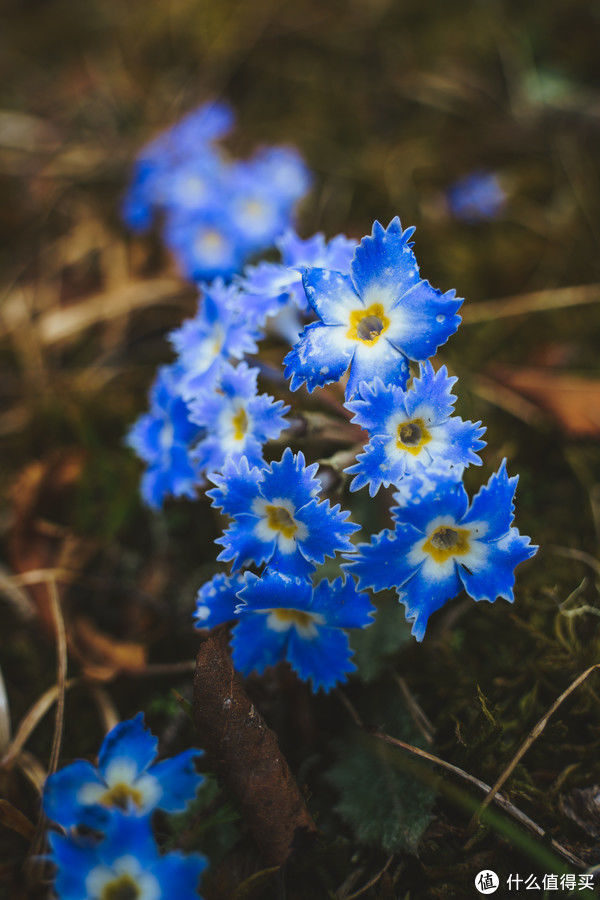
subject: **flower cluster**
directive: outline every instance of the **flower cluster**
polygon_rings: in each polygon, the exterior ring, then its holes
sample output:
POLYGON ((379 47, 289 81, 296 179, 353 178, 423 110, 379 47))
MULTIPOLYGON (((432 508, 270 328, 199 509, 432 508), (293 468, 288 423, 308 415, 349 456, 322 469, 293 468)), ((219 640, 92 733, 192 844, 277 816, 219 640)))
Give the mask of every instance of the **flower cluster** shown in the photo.
POLYGON ((261 150, 248 160, 230 160, 216 143, 233 125, 233 112, 223 103, 210 103, 194 111, 142 149, 135 166, 132 181, 123 203, 123 215, 128 225, 137 230, 147 229, 159 213, 164 224, 164 238, 174 254, 184 275, 192 280, 211 280, 219 276, 229 279, 240 270, 247 258, 270 247, 290 223, 295 204, 307 191, 310 181, 307 169, 296 152, 288 148, 272 147, 261 150))
MULTIPOLYGON (((218 278, 204 285, 197 315, 170 335, 178 360, 160 373, 150 412, 135 425, 129 440, 149 465, 142 488, 147 501, 158 506, 165 495, 190 496, 207 481, 215 485, 205 493, 230 522, 217 542, 222 548, 218 560, 231 565, 231 575, 219 574, 199 590, 194 620, 200 629, 235 621, 232 640, 233 662, 243 672, 260 672, 284 658, 314 688, 330 689, 353 669, 346 629, 368 626, 373 612, 365 590, 395 589, 418 640, 423 639, 429 616, 463 589, 475 600, 513 599, 514 568, 537 550, 512 526, 516 478, 509 478, 504 463, 470 503, 462 483, 466 468, 481 465, 483 426, 454 415, 456 378, 431 360, 459 326, 461 301, 453 290, 441 292, 421 276, 412 242, 413 228, 403 229, 398 216, 385 227, 377 221, 358 244, 340 234, 328 242, 321 233, 303 240, 283 221, 306 186, 306 174, 295 157, 274 149, 245 164, 224 164, 213 143, 231 123, 227 110, 217 105, 192 115, 153 145, 143 158, 154 162, 139 170, 140 185, 152 182, 150 208, 166 211, 168 239, 194 277, 239 274, 230 284, 218 278), (342 382, 347 414, 368 436, 363 452, 345 470, 352 492, 367 486, 371 498, 382 488, 394 487, 393 527, 355 547, 349 539, 358 528, 345 512, 325 499, 315 464, 307 466, 303 454, 287 447, 280 458, 268 463, 263 455, 266 442, 279 439, 289 407, 258 391, 259 370, 244 359, 256 353, 267 328, 293 345, 283 361, 291 392, 342 382), (346 580, 319 581, 318 566, 342 553, 346 580), (239 272, 244 257, 276 242, 280 262, 261 260, 239 272), (244 231, 244 252, 234 250, 240 230, 244 231), (224 215, 229 224, 215 235, 224 215), (191 162, 189 148, 201 148, 191 162), (230 187, 222 187, 225 169, 230 187), (288 205, 280 216, 282 197, 288 205)), ((454 200, 474 209, 500 202, 496 181, 481 178, 456 189, 454 200)))
POLYGON ((218 542, 224 547, 218 559, 232 563, 233 576, 218 575, 199 590, 195 619, 198 628, 206 628, 239 618, 232 640, 234 665, 242 672, 263 672, 265 668, 286 658, 301 679, 312 681, 313 688, 328 690, 354 669, 347 635, 342 629, 368 626, 371 622, 372 607, 366 594, 358 592, 353 579, 321 580, 314 589, 311 579, 317 566, 336 553, 353 550, 348 537, 359 527, 348 521, 348 513, 320 498, 321 488, 316 475, 317 465, 306 466, 302 452, 295 455, 287 447, 281 460, 263 468, 251 467, 246 459, 226 463, 221 474, 211 476, 216 487, 207 492, 214 504, 232 519, 232 523, 218 542), (252 564, 265 567, 260 578, 248 571, 243 577, 238 570, 252 564))
POLYGON ((156 763, 157 740, 144 725, 142 713, 115 726, 106 737, 99 752, 97 767, 83 760, 69 765, 47 779, 43 796, 44 809, 49 819, 66 829, 65 833, 52 832, 49 837, 52 861, 56 868, 54 885, 57 895, 63 899, 84 897, 88 900, 113 900, 117 898, 146 898, 150 900, 164 900, 176 896, 182 900, 197 898, 198 882, 207 861, 199 854, 184 855, 177 851, 161 854, 153 837, 150 818, 155 808, 170 813, 183 811, 194 796, 203 779, 195 770, 194 761, 202 752, 194 749, 156 763))

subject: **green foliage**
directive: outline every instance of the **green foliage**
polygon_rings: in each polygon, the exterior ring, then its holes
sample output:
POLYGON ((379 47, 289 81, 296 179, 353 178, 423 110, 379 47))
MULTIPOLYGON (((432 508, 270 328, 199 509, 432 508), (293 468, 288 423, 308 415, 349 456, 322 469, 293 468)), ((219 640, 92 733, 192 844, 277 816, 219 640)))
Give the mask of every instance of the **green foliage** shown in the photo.
POLYGON ((372 682, 384 671, 392 656, 398 652, 410 639, 410 625, 406 622, 403 606, 396 601, 395 597, 390 596, 377 602, 377 611, 374 623, 366 629, 360 631, 355 629, 351 636, 351 644, 355 652, 353 659, 358 668, 361 679, 368 683, 372 682))
MULTIPOLYGON (((434 793, 430 785, 429 772, 418 766, 404 752, 385 743, 378 737, 354 730, 345 740, 334 743, 338 758, 325 777, 336 788, 340 796, 334 810, 352 829, 357 840, 363 844, 379 846, 388 853, 403 851, 416 853, 419 842, 432 817, 434 793)), ((418 744, 420 736, 401 705, 397 694, 377 686, 365 692, 363 700, 380 727, 387 729, 392 735, 412 744, 418 744)))
POLYGON ((225 799, 215 777, 205 773, 205 779, 198 791, 196 798, 184 813, 170 816, 169 822, 171 837, 166 849, 177 846, 181 846, 202 852, 211 860, 213 867, 238 843, 240 832, 238 824, 240 816, 229 801, 225 799))

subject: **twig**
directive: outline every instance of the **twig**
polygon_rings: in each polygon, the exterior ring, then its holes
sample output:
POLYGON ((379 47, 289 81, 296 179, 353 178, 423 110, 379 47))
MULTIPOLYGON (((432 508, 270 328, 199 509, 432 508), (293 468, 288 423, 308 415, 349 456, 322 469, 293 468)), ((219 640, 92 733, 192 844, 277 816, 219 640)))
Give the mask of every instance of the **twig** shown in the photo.
MULTIPOLYGON (((374 737, 437 766, 442 768, 472 785, 487 796, 492 791, 491 787, 481 780, 458 767, 422 749, 380 731, 368 732, 357 711, 351 702, 342 691, 338 689, 337 694, 356 724, 374 737)), ((539 838, 546 840, 547 836, 546 832, 524 813, 507 800, 503 795, 496 793, 492 799, 501 809, 539 838)), ((586 864, 553 838, 550 843, 554 851, 572 864, 583 870, 587 869, 586 864)))
POLYGON ((434 729, 432 724, 412 694, 404 678, 396 674, 395 679, 399 686, 405 700, 411 716, 416 726, 419 730, 428 744, 432 744, 434 729))
POLYGON ((554 702, 545 714, 533 728, 509 764, 489 791, 483 802, 470 821, 468 828, 472 830, 477 824, 483 811, 487 808, 527 751, 542 733, 551 717, 576 688, 585 681, 592 672, 600 667, 600 662, 591 666, 577 677, 569 686, 554 702))
POLYGON ((64 719, 67 664, 67 645, 65 625, 60 604, 60 598, 55 578, 50 578, 48 583, 51 607, 55 621, 57 645, 57 704, 53 740, 48 769, 49 774, 55 773, 58 764, 62 743, 64 719))

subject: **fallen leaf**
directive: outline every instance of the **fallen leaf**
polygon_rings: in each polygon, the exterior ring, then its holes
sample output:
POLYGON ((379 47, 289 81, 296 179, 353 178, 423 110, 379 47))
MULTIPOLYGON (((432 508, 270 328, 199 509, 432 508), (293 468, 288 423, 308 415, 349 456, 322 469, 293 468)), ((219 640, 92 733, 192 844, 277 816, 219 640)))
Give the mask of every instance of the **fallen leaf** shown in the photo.
POLYGON ((534 402, 537 406, 551 417, 567 434, 577 437, 600 437, 600 379, 581 377, 563 374, 551 369, 494 366, 489 373, 502 385, 534 402))

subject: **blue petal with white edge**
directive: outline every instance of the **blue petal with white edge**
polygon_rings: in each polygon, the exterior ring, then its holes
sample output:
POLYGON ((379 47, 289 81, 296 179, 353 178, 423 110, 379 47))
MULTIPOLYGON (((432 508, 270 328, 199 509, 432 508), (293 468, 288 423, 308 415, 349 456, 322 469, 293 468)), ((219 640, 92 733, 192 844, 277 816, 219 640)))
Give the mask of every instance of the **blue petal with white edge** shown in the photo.
POLYGON ((348 539, 350 535, 359 530, 360 526, 348 520, 350 513, 346 511, 341 511, 339 504, 331 507, 329 501, 325 500, 320 502, 313 500, 295 512, 295 519, 305 525, 307 533, 299 543, 299 549, 303 556, 312 563, 319 564, 324 562, 326 556, 334 557, 337 551, 353 551, 353 545, 348 539))
POLYGON ((405 606, 407 619, 413 622, 412 633, 418 642, 423 640, 428 622, 430 616, 462 590, 462 584, 458 576, 456 565, 449 568, 447 573, 435 579, 427 578, 428 567, 424 564, 415 571, 413 576, 397 590, 399 600, 405 606))
POLYGON ((417 543, 423 540, 423 535, 410 524, 399 524, 394 531, 387 529, 374 536, 369 544, 360 544, 357 548, 357 555, 343 566, 344 570, 357 577, 359 589, 371 588, 376 591, 386 590, 392 587, 400 587, 414 575, 415 565, 409 562, 407 558, 410 551, 417 543))
POLYGON ((348 326, 327 326, 317 321, 306 326, 297 343, 284 359, 286 378, 290 378, 290 390, 295 391, 305 382, 308 391, 312 392, 316 387, 339 380, 350 364, 353 357, 356 343, 347 337, 348 326))
POLYGON ((253 501, 259 494, 259 489, 263 476, 261 470, 256 467, 251 467, 243 456, 239 461, 230 460, 225 463, 221 474, 210 474, 210 480, 217 486, 205 493, 211 498, 213 505, 231 517, 251 511, 253 501))
POLYGON ((319 611, 325 618, 327 625, 342 628, 364 628, 372 624, 375 609, 366 593, 357 590, 356 583, 351 576, 345 579, 337 578, 332 584, 323 578, 315 588, 312 604, 314 609, 319 611))
POLYGON ((521 535, 516 528, 511 528, 506 534, 486 545, 487 551, 479 569, 470 561, 469 570, 459 565, 458 573, 466 591, 475 601, 486 600, 494 602, 499 596, 513 603, 514 597, 515 566, 533 556, 537 551, 537 547, 531 544, 529 538, 521 535))
POLYGON ((269 667, 277 665, 284 657, 288 636, 286 631, 276 631, 268 628, 266 623, 267 619, 267 614, 253 614, 240 611, 240 619, 233 631, 231 643, 232 647, 232 658, 235 668, 244 674, 248 674, 254 671, 261 675, 269 667))
POLYGON ((450 417, 444 427, 444 433, 447 443, 440 455, 440 463, 447 463, 454 467, 465 467, 471 464, 476 465, 482 465, 482 461, 478 453, 487 444, 480 439, 486 429, 478 422, 465 421, 457 417, 450 417))
POLYGON ((302 281, 306 295, 311 306, 325 325, 343 325, 348 328, 351 313, 364 307, 363 300, 359 297, 354 289, 350 277, 334 270, 318 268, 307 268, 303 274, 302 281))
POLYGON ((362 383, 371 381, 378 376, 385 384, 398 385, 402 388, 406 387, 410 374, 409 361, 405 355, 389 340, 384 335, 373 348, 357 342, 351 366, 350 373, 346 388, 346 398, 351 398, 360 391, 362 383))
POLYGON ((351 266, 352 279, 357 292, 362 298, 366 306, 378 302, 388 307, 395 303, 402 295, 420 280, 418 264, 409 242, 415 228, 409 228, 403 231, 399 218, 395 217, 385 230, 378 220, 374 222, 371 236, 364 237, 356 249, 351 266))
POLYGON ((461 522, 467 510, 469 499, 462 483, 456 483, 443 480, 436 484, 435 489, 421 497, 417 495, 412 503, 394 508, 391 512, 398 523, 407 523, 424 533, 432 520, 439 516, 447 516, 454 519, 457 523, 461 522))
POLYGON ((276 570, 270 569, 260 578, 252 573, 246 573, 243 588, 239 593, 240 605, 239 612, 258 611, 274 608, 286 608, 309 609, 312 599, 312 586, 305 578, 288 576, 276 570))
POLYGON ((261 493, 264 498, 272 502, 280 498, 289 499, 298 510, 321 492, 321 482, 315 477, 319 466, 315 462, 307 467, 304 455, 301 451, 294 455, 291 448, 287 447, 282 455, 281 460, 272 462, 268 468, 263 471, 263 480, 261 486, 261 493))
POLYGON ((235 609, 239 602, 237 594, 245 584, 242 575, 233 575, 217 574, 199 589, 196 600, 196 607, 193 617, 196 629, 211 628, 235 619, 235 609))
POLYGON ((114 760, 126 759, 135 762, 138 775, 146 769, 157 755, 158 743, 157 739, 144 724, 144 715, 141 711, 134 718, 118 723, 106 736, 99 751, 98 760, 98 770, 104 776, 108 767, 114 760))
POLYGON ((354 415, 352 422, 369 431, 370 435, 387 434, 387 421, 396 410, 404 408, 405 393, 401 388, 397 388, 387 385, 378 377, 374 377, 371 381, 364 382, 360 388, 360 393, 351 400, 347 400, 344 405, 354 415))
POLYGON ((235 571, 253 562, 258 566, 272 558, 276 548, 276 537, 268 541, 264 540, 255 533, 257 522, 257 517, 249 515, 242 515, 233 522, 220 538, 214 541, 224 548, 217 557, 218 561, 232 562, 232 571, 235 571))
POLYGON ((507 473, 506 460, 504 458, 498 471, 491 476, 486 485, 482 486, 473 499, 470 508, 463 521, 465 525, 477 522, 485 523, 483 528, 478 531, 478 536, 488 541, 499 538, 509 530, 514 517, 514 496, 518 481, 518 476, 509 477, 507 473))
POLYGON ((313 692, 322 688, 326 693, 337 684, 346 681, 348 674, 357 669, 350 659, 352 653, 347 635, 340 629, 318 626, 318 637, 310 639, 302 637, 296 629, 291 629, 288 640, 286 657, 292 668, 302 680, 311 681, 313 692))
POLYGON ((419 377, 414 379, 410 388, 405 397, 405 407, 408 415, 414 417, 423 417, 428 424, 432 425, 443 421, 452 415, 456 397, 452 392, 452 387, 457 382, 457 377, 449 377, 446 366, 443 366, 436 372, 430 362, 428 361, 419 365, 420 371, 419 377))
POLYGON ((160 782, 162 793, 158 806, 167 813, 183 812, 196 795, 197 790, 203 781, 203 776, 196 771, 194 760, 200 757, 204 751, 196 749, 188 749, 173 757, 163 760, 152 767, 151 774, 160 782))
POLYGON ((48 777, 45 783, 43 797, 43 805, 44 811, 49 819, 67 828, 81 824, 86 824, 92 827, 97 823, 97 816, 94 809, 86 810, 86 806, 77 798, 82 787, 87 784, 91 784, 106 787, 95 767, 86 761, 79 760, 53 774, 48 777))
POLYGON ((424 360, 434 356, 437 350, 457 329, 462 319, 456 314, 464 300, 456 298, 454 290, 443 293, 433 287, 426 281, 420 281, 400 298, 390 317, 390 323, 385 336, 412 360, 424 360))
POLYGON ((388 459, 386 447, 389 439, 376 437, 366 445, 363 453, 358 455, 354 465, 345 469, 344 472, 355 476, 350 486, 350 491, 354 492, 367 485, 371 497, 375 496, 381 486, 387 487, 392 483, 396 484, 405 476, 406 468, 404 457, 400 457, 391 464, 388 459))

